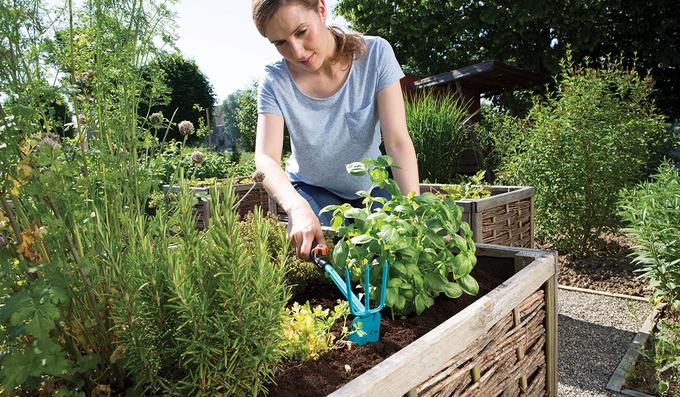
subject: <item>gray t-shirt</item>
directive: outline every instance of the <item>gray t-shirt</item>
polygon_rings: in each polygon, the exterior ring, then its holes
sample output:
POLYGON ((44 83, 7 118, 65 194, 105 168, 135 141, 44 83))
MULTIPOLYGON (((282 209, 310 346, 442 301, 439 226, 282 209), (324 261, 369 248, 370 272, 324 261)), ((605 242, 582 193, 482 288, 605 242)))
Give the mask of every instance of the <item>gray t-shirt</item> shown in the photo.
POLYGON ((371 184, 368 176, 361 177, 349 175, 344 165, 367 158, 375 159, 380 155, 379 146, 381 141, 377 102, 377 94, 390 84, 402 78, 404 74, 389 43, 380 37, 364 36, 368 49, 359 59, 354 61, 344 84, 335 94, 327 98, 315 98, 302 93, 292 78, 285 59, 267 66, 258 87, 258 113, 270 113, 282 116, 290 134, 292 153, 285 166, 287 176, 293 182, 302 182, 327 189, 341 197, 349 199, 357 198, 356 191, 369 189, 371 184))

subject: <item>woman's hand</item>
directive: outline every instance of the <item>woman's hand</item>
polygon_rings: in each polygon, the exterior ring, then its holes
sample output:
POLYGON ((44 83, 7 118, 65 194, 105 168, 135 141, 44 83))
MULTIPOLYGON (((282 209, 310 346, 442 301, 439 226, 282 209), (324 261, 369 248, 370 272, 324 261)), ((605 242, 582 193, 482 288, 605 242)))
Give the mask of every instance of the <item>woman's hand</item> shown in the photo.
POLYGON ((292 209, 288 214, 289 219, 288 226, 288 230, 289 238, 293 239, 296 247, 296 252, 297 256, 305 260, 309 260, 312 245, 315 240, 317 244, 326 244, 324 239, 320 223, 318 218, 309 205, 305 202, 292 209))

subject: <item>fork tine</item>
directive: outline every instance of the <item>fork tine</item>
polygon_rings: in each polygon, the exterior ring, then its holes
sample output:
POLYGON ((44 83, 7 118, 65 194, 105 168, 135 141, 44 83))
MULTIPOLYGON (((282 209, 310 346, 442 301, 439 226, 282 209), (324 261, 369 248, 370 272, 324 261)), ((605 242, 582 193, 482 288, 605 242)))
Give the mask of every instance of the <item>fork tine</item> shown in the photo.
POLYGON ((369 266, 367 263, 365 266, 365 285, 364 283, 365 289, 365 294, 364 299, 365 303, 364 305, 367 310, 370 309, 370 271, 369 266))

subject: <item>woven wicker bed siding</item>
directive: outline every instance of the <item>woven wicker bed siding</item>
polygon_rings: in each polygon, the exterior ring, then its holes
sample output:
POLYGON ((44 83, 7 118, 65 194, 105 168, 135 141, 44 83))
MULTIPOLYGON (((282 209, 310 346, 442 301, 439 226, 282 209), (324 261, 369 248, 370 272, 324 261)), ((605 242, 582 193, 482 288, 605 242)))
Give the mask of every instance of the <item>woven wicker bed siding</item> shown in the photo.
MULTIPOLYGON (((463 220, 469 224, 473 232, 473 238, 475 242, 530 248, 534 247, 533 234, 533 188, 527 187, 501 186, 491 186, 492 197, 475 200, 460 200, 456 202, 464 208, 463 220)), ((421 192, 439 193, 441 185, 433 184, 421 184, 421 192)))
POLYGON ((545 303, 543 290, 539 290, 524 300, 520 306, 492 327, 489 332, 467 347, 466 351, 451 359, 444 368, 417 388, 417 395, 422 397, 467 396, 542 396, 546 394, 545 376, 546 372, 545 349, 546 334, 544 325, 545 315, 545 303))
POLYGON ((528 198, 482 211, 481 215, 482 223, 481 229, 482 231, 481 242, 501 245, 523 247, 531 247, 533 238, 532 223, 532 199, 528 198))
POLYGON ((233 189, 236 196, 237 200, 242 200, 239 205, 239 215, 243 218, 247 213, 252 211, 256 206, 260 206, 264 212, 271 212, 276 213, 276 206, 270 198, 264 187, 261 183, 248 183, 246 184, 240 184, 234 185, 233 189))

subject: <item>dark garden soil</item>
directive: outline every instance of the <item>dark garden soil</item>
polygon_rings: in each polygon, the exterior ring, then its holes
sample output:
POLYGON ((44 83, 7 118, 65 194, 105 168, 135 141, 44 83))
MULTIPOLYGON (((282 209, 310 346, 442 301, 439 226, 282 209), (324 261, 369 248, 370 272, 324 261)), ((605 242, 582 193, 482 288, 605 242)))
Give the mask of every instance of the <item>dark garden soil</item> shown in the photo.
MULTIPOLYGON (((651 295, 645 289, 645 282, 637 278, 637 274, 632 271, 637 267, 631 263, 632 258, 629 256, 632 252, 633 241, 630 237, 611 234, 603 234, 604 246, 588 258, 577 259, 567 253, 559 252, 559 265, 558 284, 626 295, 639 296, 645 297, 651 295)), ((551 248, 548 244, 538 246, 546 250, 551 248)))
MULTIPOLYGON (((503 275, 499 269, 513 269, 512 263, 509 259, 507 264, 501 264, 502 259, 490 258, 480 258, 472 273, 480 286, 480 293, 474 297, 465 294, 457 299, 438 298, 433 306, 418 316, 403 320, 391 320, 388 309, 382 312, 380 341, 362 346, 351 345, 328 352, 315 361, 285 363, 282 370, 275 377, 276 386, 271 387, 269 396, 319 396, 329 394, 387 358, 451 317, 499 285, 511 276, 511 272, 507 271, 503 275)), ((341 297, 333 286, 326 286, 293 298, 301 303, 308 299, 314 305, 320 304, 326 308, 334 306, 337 299, 341 297)))

